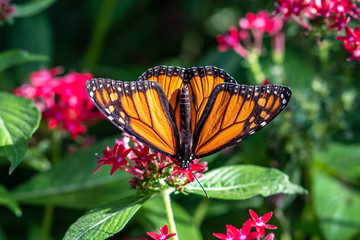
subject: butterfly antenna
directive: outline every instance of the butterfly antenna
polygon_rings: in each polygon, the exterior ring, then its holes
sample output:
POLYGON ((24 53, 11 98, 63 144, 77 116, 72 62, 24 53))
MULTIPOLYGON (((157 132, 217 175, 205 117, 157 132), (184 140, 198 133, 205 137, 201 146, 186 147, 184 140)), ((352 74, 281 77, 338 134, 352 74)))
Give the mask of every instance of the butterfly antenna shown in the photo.
POLYGON ((209 198, 208 194, 207 193, 202 185, 192 171, 190 171, 193 176, 196 180, 204 192, 207 198, 209 198))
POLYGON ((176 161, 166 165, 164 167, 160 168, 160 173, 162 173, 163 169, 177 163, 178 162, 180 162, 178 161, 180 160, 176 161))

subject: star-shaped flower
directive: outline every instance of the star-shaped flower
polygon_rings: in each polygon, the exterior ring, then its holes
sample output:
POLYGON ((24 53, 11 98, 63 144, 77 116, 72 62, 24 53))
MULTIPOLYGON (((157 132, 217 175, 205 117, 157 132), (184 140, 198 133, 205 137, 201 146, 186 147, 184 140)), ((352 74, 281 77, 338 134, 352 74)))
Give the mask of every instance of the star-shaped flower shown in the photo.
POLYGON ((252 227, 252 223, 251 219, 248 219, 243 225, 241 229, 239 229, 231 225, 226 225, 227 230, 227 234, 226 235, 219 233, 213 233, 214 236, 222 240, 251 240, 256 239, 259 237, 260 233, 258 232, 250 232, 252 227))
POLYGON ((186 176, 189 182, 193 182, 195 180, 193 172, 202 172, 206 170, 206 166, 205 166, 202 164, 198 164, 193 163, 190 167, 186 168, 183 168, 180 166, 175 167, 171 175, 171 176, 178 175, 182 173, 186 176))
POLYGON ((160 233, 160 234, 152 232, 147 232, 147 235, 151 237, 152 239, 159 240, 164 240, 169 239, 176 235, 176 233, 167 234, 169 233, 168 225, 167 227, 166 223, 161 229, 157 229, 160 233))
POLYGON ((99 158, 98 165, 99 165, 95 170, 93 173, 95 173, 104 165, 108 165, 112 166, 111 172, 111 176, 118 169, 120 169, 125 170, 123 166, 124 164, 125 166, 129 165, 126 159, 127 156, 132 149, 131 148, 127 149, 126 148, 125 146, 121 144, 118 144, 111 148, 108 145, 106 148, 103 152, 104 158, 99 158))
POLYGON ((260 237, 263 237, 265 234, 265 228, 268 229, 275 229, 278 227, 271 225, 265 223, 268 222, 272 216, 273 214, 273 212, 266 213, 266 214, 260 217, 252 210, 250 208, 249 212, 252 220, 251 225, 252 227, 256 227, 257 232, 261 233, 260 234, 260 237))

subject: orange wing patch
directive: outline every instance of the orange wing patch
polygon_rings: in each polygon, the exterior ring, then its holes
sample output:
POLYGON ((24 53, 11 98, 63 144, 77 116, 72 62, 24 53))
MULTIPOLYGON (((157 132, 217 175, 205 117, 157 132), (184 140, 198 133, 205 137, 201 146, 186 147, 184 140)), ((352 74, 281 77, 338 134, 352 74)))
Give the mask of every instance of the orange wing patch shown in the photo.
POLYGON ((172 113, 171 107, 162 88, 158 83, 151 81, 124 82, 107 79, 91 79, 86 84, 86 88, 89 96, 102 113, 115 125, 140 141, 167 156, 174 157, 179 148, 179 136, 174 117, 172 113))
POLYGON ((160 84, 167 98, 170 103, 172 112, 173 112, 178 130, 180 130, 180 125, 181 121, 180 116, 180 108, 179 103, 180 105, 179 99, 180 101, 181 90, 184 85, 183 81, 184 77, 185 68, 176 67, 158 66, 153 68, 149 69, 145 72, 139 77, 138 81, 154 81, 160 84))
POLYGON ((240 85, 229 83, 224 83, 217 86, 213 91, 205 108, 198 125, 195 130, 194 137, 194 151, 195 157, 200 158, 212 154, 245 138, 251 135, 262 128, 276 116, 287 104, 290 98, 291 93, 289 88, 277 85, 257 86, 252 86, 240 85))
POLYGON ((237 83, 230 75, 228 75, 225 71, 215 67, 209 66, 205 67, 196 67, 185 70, 185 75, 186 83, 188 84, 190 100, 191 108, 191 126, 193 133, 195 130, 195 128, 199 121, 202 115, 210 95, 215 87, 219 84, 226 82, 237 83))

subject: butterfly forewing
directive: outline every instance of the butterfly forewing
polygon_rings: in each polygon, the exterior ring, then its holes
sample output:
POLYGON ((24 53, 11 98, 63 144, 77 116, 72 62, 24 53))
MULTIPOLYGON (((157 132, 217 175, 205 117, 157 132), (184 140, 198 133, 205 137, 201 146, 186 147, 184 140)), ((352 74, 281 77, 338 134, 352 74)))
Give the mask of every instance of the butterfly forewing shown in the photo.
POLYGON ((141 75, 138 79, 138 81, 154 81, 159 83, 163 90, 169 102, 170 102, 171 108, 174 114, 176 123, 179 131, 180 129, 180 121, 181 123, 180 114, 180 101, 181 90, 184 85, 183 81, 184 77, 185 68, 182 68, 174 66, 157 66, 149 69, 141 75))
POLYGON ((196 128, 194 134, 194 153, 197 159, 217 152, 224 148, 244 139, 262 128, 279 114, 287 104, 291 96, 291 92, 289 88, 279 85, 253 86, 241 85, 230 83, 223 83, 215 87, 210 96, 207 104, 196 128))
POLYGON ((202 115, 206 105, 209 97, 215 87, 219 84, 226 82, 233 83, 237 82, 225 71, 221 69, 211 66, 204 67, 195 67, 186 69, 185 74, 185 81, 188 85, 191 107, 191 127, 194 134, 196 125, 197 125, 202 115))
POLYGON ((179 147, 179 134, 169 102, 162 88, 157 82, 151 81, 125 82, 108 79, 102 79, 98 78, 87 81, 86 86, 87 92, 91 99, 100 110, 112 123, 125 132, 129 134, 145 144, 162 153, 167 156, 174 157, 178 151, 179 147))

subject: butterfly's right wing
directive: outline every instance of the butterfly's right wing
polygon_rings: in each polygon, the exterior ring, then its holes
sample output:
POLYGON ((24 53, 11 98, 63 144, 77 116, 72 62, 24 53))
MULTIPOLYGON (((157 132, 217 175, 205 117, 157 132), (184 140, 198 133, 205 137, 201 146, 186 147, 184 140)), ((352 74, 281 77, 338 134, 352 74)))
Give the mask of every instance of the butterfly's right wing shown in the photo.
POLYGON ((146 145, 167 156, 173 157, 177 154, 179 147, 179 135, 169 102, 162 88, 157 82, 151 81, 128 82, 116 81, 109 79, 96 78, 86 81, 86 89, 89 96, 94 103, 99 109, 112 123, 123 131, 134 137, 146 145))
POLYGON ((201 158, 217 152, 242 140, 248 137, 261 129, 265 126, 281 112, 289 102, 291 95, 291 91, 288 87, 277 85, 255 86, 240 85, 231 83, 221 83, 212 92, 199 122, 195 129, 193 151, 196 158, 201 158))
POLYGON ((186 69, 185 74, 185 82, 188 86, 189 90, 190 101, 191 107, 191 124, 192 132, 194 133, 196 125, 197 125, 202 115, 210 95, 216 86, 220 84, 225 82, 232 83, 236 83, 235 79, 230 76, 226 71, 213 66, 206 66, 204 67, 194 67, 186 69))

